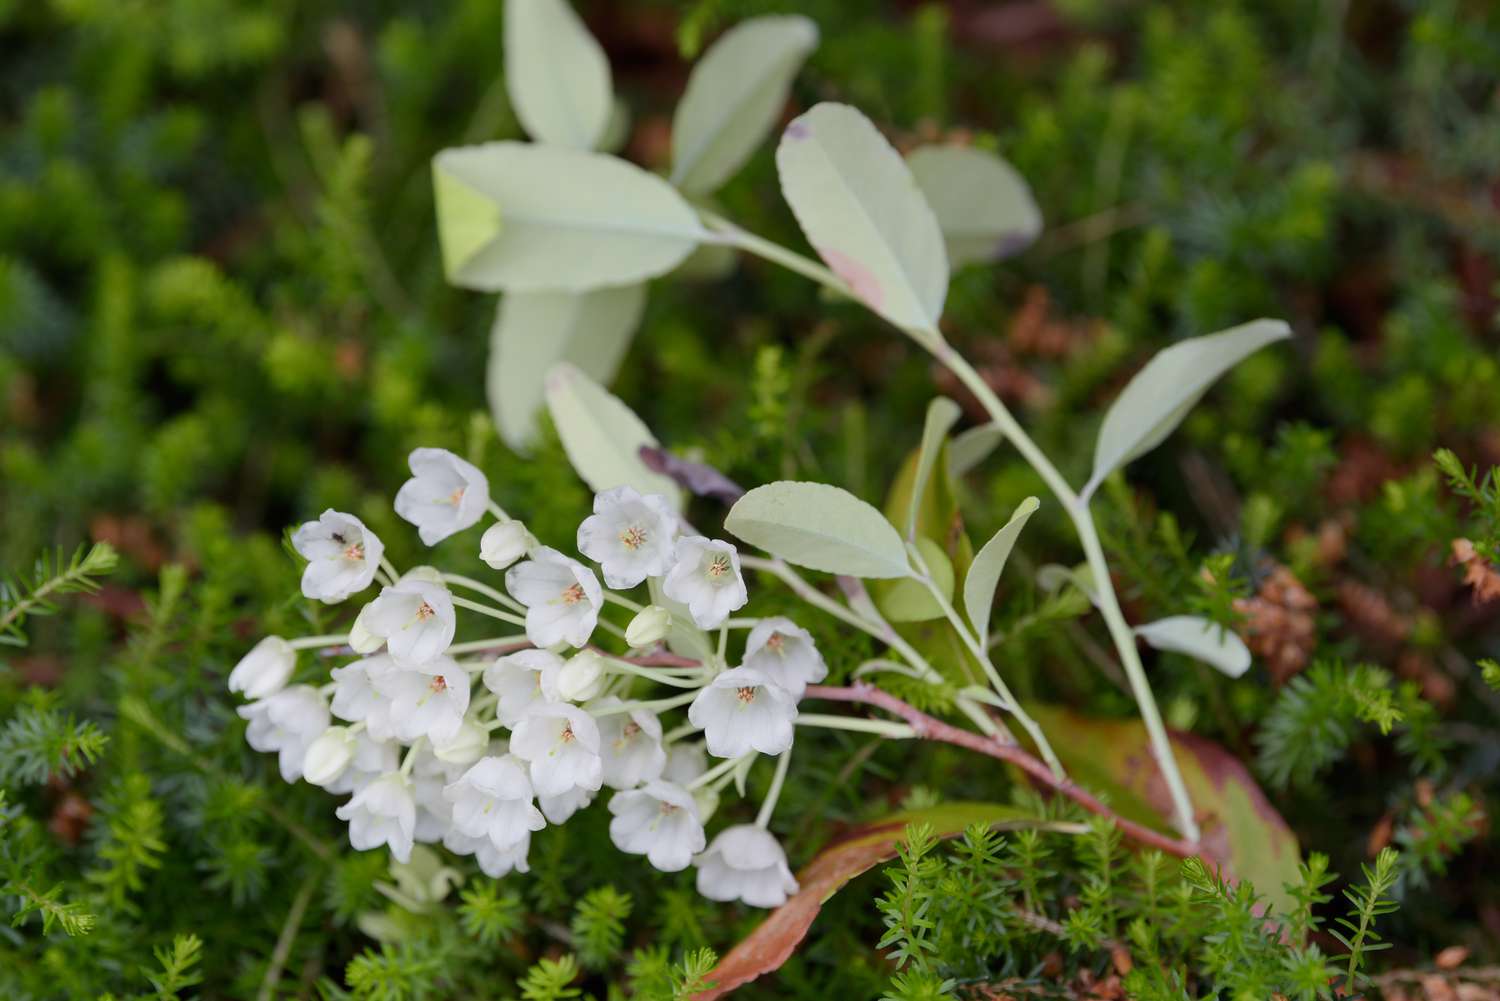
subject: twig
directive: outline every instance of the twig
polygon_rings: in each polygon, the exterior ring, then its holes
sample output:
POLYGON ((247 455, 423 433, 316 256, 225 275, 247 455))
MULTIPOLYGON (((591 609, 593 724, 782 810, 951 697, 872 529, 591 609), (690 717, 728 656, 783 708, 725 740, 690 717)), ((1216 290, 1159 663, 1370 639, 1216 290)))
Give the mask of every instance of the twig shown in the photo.
POLYGON ((1157 848, 1178 857, 1186 858, 1199 854, 1199 845, 1166 835, 1116 814, 1097 798, 1068 779, 1058 780, 1043 762, 1018 746, 1003 744, 980 735, 948 724, 871 685, 857 683, 846 687, 808 685, 806 697, 871 705, 883 709, 905 720, 919 737, 953 744, 1015 765, 1041 784, 1073 800, 1090 812, 1109 819, 1128 837, 1144 845, 1157 848))
POLYGON ((318 884, 320 872, 315 868, 304 881, 293 901, 275 945, 273 953, 257 994, 257 1001, 270 1001, 284 969, 298 930, 318 884))

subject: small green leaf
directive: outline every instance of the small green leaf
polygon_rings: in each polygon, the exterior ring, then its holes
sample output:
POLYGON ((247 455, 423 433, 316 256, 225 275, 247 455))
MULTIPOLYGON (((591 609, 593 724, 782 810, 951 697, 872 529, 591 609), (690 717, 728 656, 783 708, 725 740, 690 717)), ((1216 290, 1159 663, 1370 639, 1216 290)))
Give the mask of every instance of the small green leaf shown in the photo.
POLYGON ((579 291, 638 282, 671 271, 691 253, 705 234, 693 210, 666 181, 622 160, 607 155, 515 142, 499 142, 443 150, 433 161, 440 241, 446 274, 453 284, 481 291, 579 291))
POLYGON ((600 492, 622 485, 630 485, 643 494, 661 494, 680 505, 680 492, 672 480, 648 469, 639 457, 639 448, 644 445, 656 447, 658 443, 648 428, 626 405, 571 364, 564 362, 553 367, 547 374, 545 395, 548 409, 568 457, 574 468, 593 491, 600 492))
POLYGON ((1157 446, 1179 425, 1189 411, 1219 377, 1244 358, 1267 344, 1290 337, 1290 329, 1284 321, 1261 319, 1210 335, 1186 340, 1160 351, 1130 382, 1107 411, 1097 440, 1092 477, 1081 493, 1086 500, 1111 472, 1157 446))
MULTIPOLYGON (((889 621, 901 623, 927 621, 944 617, 943 609, 924 584, 915 578, 907 577, 890 582, 888 586, 875 592, 876 602, 881 612, 889 621)), ((915 543, 932 576, 934 583, 947 601, 951 602, 956 582, 953 565, 943 548, 928 538, 920 537, 915 543)))
POLYGON ((672 135, 673 159, 671 181, 687 194, 709 194, 735 173, 763 140, 784 108, 792 79, 819 40, 816 25, 804 16, 759 17, 739 24, 721 36, 695 66, 674 116, 672 135))
POLYGON ((610 67, 604 52, 566 0, 505 0, 504 49, 506 86, 517 117, 530 135, 542 143, 582 150, 595 149, 606 132, 613 109, 610 67))
POLYGON ((832 270, 847 283, 854 295, 887 320, 906 331, 934 330, 942 311, 948 285, 948 263, 938 222, 901 157, 862 112, 846 105, 822 102, 796 119, 785 130, 775 155, 783 193, 808 240, 832 270))
POLYGON ((967 263, 999 260, 1013 255, 1031 244, 1042 231, 1042 217, 1025 180, 1002 157, 982 149, 958 146, 921 146, 911 152, 906 159, 916 181, 934 211, 945 240, 950 267, 955 269, 967 263))
POLYGON ((915 540, 918 516, 929 478, 943 446, 945 438, 960 416, 961 411, 958 405, 946 397, 936 397, 930 403, 927 410, 917 466, 906 523, 906 535, 909 540, 915 540))
POLYGON ((964 582, 964 600, 965 608, 981 645, 987 642, 990 616, 999 578, 1021 532, 1029 518, 1040 507, 1037 497, 1027 497, 1017 508, 1010 519, 976 554, 964 582))
POLYGON ((779 481, 752 489, 732 507, 724 528, 742 540, 800 567, 870 579, 904 577, 911 573, 901 536, 878 510, 839 487, 811 482, 779 481))
POLYGON ((1184 654, 1208 664, 1231 678, 1238 678, 1244 674, 1251 664, 1251 653, 1239 636, 1215 623, 1197 616, 1179 615, 1165 618, 1137 627, 1134 632, 1156 649, 1184 654))
POLYGON ((949 466, 950 476, 961 477, 971 471, 1004 441, 1004 434, 991 423, 966 430, 953 438, 949 446, 949 466))
POLYGON ((502 439, 516 452, 528 448, 536 436, 536 413, 542 407, 546 373, 559 361, 570 361, 595 382, 606 384, 612 380, 630 344, 646 303, 646 287, 640 283, 578 293, 556 292, 508 293, 501 299, 492 328, 487 373, 487 390, 491 411, 502 439))

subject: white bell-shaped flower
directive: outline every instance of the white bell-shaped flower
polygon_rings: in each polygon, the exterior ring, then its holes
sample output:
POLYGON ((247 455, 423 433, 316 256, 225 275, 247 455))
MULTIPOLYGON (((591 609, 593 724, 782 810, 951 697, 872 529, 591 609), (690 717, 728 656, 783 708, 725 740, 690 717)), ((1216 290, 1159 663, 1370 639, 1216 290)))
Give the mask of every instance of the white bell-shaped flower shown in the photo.
POLYGON ((383 640, 391 657, 402 667, 420 667, 442 654, 452 642, 456 628, 456 618, 452 597, 444 585, 408 573, 394 585, 383 588, 379 596, 361 610, 357 621, 370 636, 383 640))
POLYGON ((496 717, 504 726, 512 727, 523 718, 528 706, 535 702, 555 700, 556 696, 547 694, 543 687, 543 677, 561 668, 564 659, 548 650, 527 649, 498 657, 483 673, 482 680, 485 687, 497 696, 496 717))
POLYGON ((452 829, 452 804, 443 796, 443 790, 464 772, 465 766, 446 763, 436 757, 428 744, 418 744, 413 753, 415 757, 411 771, 411 782, 413 798, 416 804, 415 840, 424 843, 436 843, 442 840, 446 832, 452 829))
POLYGON ((488 837, 471 837, 451 828, 443 835, 442 842, 449 851, 459 855, 473 855, 482 871, 491 878, 498 879, 512 872, 527 873, 529 869, 527 857, 530 845, 530 832, 526 833, 518 842, 506 849, 499 849, 488 837))
POLYGON ((514 598, 527 607, 526 636, 536 647, 548 647, 561 643, 582 648, 596 627, 603 600, 602 590, 594 573, 582 564, 549 547, 538 547, 531 554, 529 559, 512 567, 506 574, 506 588, 514 598))
POLYGON ((546 821, 532 801, 533 792, 525 764, 511 755, 483 757, 443 790, 443 795, 452 805, 451 823, 459 832, 472 837, 487 837, 500 849, 510 848, 530 833, 546 827, 546 821))
POLYGON ((797 715, 796 701, 763 673, 752 668, 740 667, 722 673, 700 691, 689 707, 689 722, 703 730, 708 752, 716 757, 737 757, 752 750, 771 755, 781 754, 791 746, 793 739, 793 722, 797 715))
POLYGON ((337 603, 368 586, 373 580, 384 552, 383 543, 356 517, 328 509, 315 521, 302 524, 292 536, 293 547, 309 562, 303 573, 301 587, 305 597, 329 603, 337 603))
POLYGON ((249 700, 264 699, 284 688, 295 668, 296 652, 286 640, 275 636, 267 636, 257 643, 238 663, 229 675, 227 684, 230 691, 242 694, 249 700))
POLYGON ((578 550, 601 565, 606 584, 614 589, 633 588, 647 578, 663 575, 672 563, 677 517, 669 500, 658 494, 642 495, 627 484, 596 494, 592 514, 580 524, 577 534, 578 550))
POLYGON ((470 679, 467 671, 450 657, 440 656, 416 669, 395 671, 384 675, 374 682, 378 691, 390 700, 389 715, 391 726, 397 739, 409 743, 423 737, 434 743, 446 743, 457 736, 470 703, 470 679))
POLYGON ((494 570, 505 570, 537 545, 537 541, 520 521, 510 520, 491 525, 483 534, 480 541, 480 559, 494 570))
POLYGON ((360 789, 350 801, 336 810, 336 816, 350 824, 350 841, 353 848, 363 851, 385 845, 399 862, 409 862, 413 845, 416 810, 409 779, 396 771, 384 775, 360 789))
POLYGON ((665 872, 679 871, 687 867, 695 854, 704 850, 705 835, 692 794, 672 783, 655 779, 640 789, 618 792, 610 799, 609 808, 613 816, 609 828, 612 841, 624 852, 645 855, 654 867, 665 872))
POLYGON ((672 743, 668 749, 661 777, 669 781, 686 786, 705 772, 708 767, 708 756, 703 743, 678 740, 672 743))
POLYGON ((367 728, 356 736, 353 756, 344 771, 322 786, 329 793, 340 795, 354 793, 386 773, 395 771, 399 764, 399 747, 394 741, 373 739, 367 728))
POLYGON ((789 895, 798 893, 799 885, 789 868, 783 848, 770 832, 754 824, 741 824, 722 830, 705 851, 693 860, 698 869, 696 881, 698 892, 706 898, 717 901, 741 901, 751 906, 766 908, 777 907, 785 903, 789 895))
POLYGON ((668 756, 662 746, 662 727, 656 715, 648 709, 637 709, 626 712, 601 712, 622 705, 620 698, 609 696, 591 705, 590 709, 595 713, 600 735, 604 783, 615 789, 629 789, 660 777, 668 756))
POLYGON ((483 473, 469 462, 446 450, 435 448, 417 448, 411 452, 407 461, 413 477, 402 485, 394 501, 395 511, 400 517, 417 526, 419 536, 424 544, 431 546, 477 523, 483 516, 489 504, 488 482, 483 473))
POLYGON ((296 782, 302 775, 303 763, 308 746, 328 728, 330 719, 327 703, 317 689, 307 685, 297 685, 282 690, 265 699, 238 707, 237 713, 248 722, 246 738, 252 748, 263 753, 277 752, 280 773, 286 782, 296 782))
POLYGON ((592 802, 595 792, 576 786, 564 792, 553 796, 538 796, 538 804, 548 822, 555 825, 563 824, 579 810, 587 806, 592 802))
POLYGON ((591 791, 599 789, 602 783, 602 763, 600 755, 600 737, 596 722, 587 712, 570 704, 560 703, 533 703, 513 729, 510 741, 510 752, 529 763, 533 788, 539 796, 556 796, 576 787, 591 791))
POLYGON ((331 708, 333 716, 351 723, 365 722, 374 740, 386 740, 394 738, 389 716, 390 699, 375 687, 376 680, 402 669, 386 654, 380 654, 333 669, 330 673, 335 685, 331 708))
POLYGON ((822 681, 827 675, 826 665, 809 632, 783 616, 762 619, 748 635, 742 666, 760 671, 797 699, 801 699, 807 685, 822 681))
POLYGON ((698 536, 686 536, 676 540, 674 552, 674 561, 663 582, 663 591, 667 597, 686 605, 696 625, 705 630, 718 628, 731 613, 744 605, 748 599, 736 548, 729 543, 698 536))

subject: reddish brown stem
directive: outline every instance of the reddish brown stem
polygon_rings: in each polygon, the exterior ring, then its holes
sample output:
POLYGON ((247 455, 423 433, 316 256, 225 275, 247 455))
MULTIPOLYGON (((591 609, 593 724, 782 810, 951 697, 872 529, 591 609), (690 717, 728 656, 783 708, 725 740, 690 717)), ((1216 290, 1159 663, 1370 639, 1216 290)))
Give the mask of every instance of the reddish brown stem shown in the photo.
POLYGON ((1015 765, 1042 785, 1073 800, 1090 812, 1110 819, 1124 835, 1142 844, 1185 858, 1199 854, 1198 845, 1160 833, 1116 814, 1094 796, 1068 779, 1058 780, 1044 763, 1018 746, 996 742, 982 735, 953 726, 923 712, 867 682, 845 687, 808 685, 806 697, 870 705, 886 710, 907 722, 919 737, 953 744, 1015 765))

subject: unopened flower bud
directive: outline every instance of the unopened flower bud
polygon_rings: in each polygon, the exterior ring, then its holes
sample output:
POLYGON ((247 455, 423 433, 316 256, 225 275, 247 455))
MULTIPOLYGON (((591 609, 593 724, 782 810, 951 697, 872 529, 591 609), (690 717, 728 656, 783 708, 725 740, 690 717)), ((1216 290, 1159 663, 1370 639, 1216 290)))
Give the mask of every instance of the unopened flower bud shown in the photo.
POLYGON ((661 606, 649 605, 636 614, 626 629, 626 641, 633 648, 647 647, 661 641, 669 634, 671 625, 671 613, 661 606))
POLYGON ((583 650, 564 663, 557 673, 556 691, 561 698, 568 701, 584 701, 597 696, 602 688, 605 671, 605 660, 592 650, 583 650))
POLYGON ((469 765, 479 760, 484 754, 489 744, 489 736, 486 730, 472 722, 465 720, 453 738, 445 742, 434 742, 432 750, 435 757, 445 763, 457 765, 469 765))
POLYGON ((435 567, 424 565, 414 567, 401 575, 400 581, 419 581, 432 584, 443 584, 442 572, 435 567))
POLYGON ((303 775, 310 784, 325 786, 341 775, 352 759, 357 742, 356 736, 350 733, 348 727, 334 726, 328 728, 308 745, 303 762, 303 775))
POLYGON ((480 541, 480 558, 494 570, 507 569, 537 543, 521 522, 511 520, 493 524, 483 534, 480 541))
POLYGON ((290 644, 280 637, 268 636, 263 639, 241 659, 228 678, 229 691, 241 693, 250 700, 264 699, 282 690, 291 676, 295 665, 296 655, 290 644))
POLYGON ((356 652, 362 654, 369 654, 380 648, 385 642, 384 637, 375 635, 368 627, 367 622, 373 602, 365 605, 357 616, 351 627, 349 642, 350 647, 356 652))

